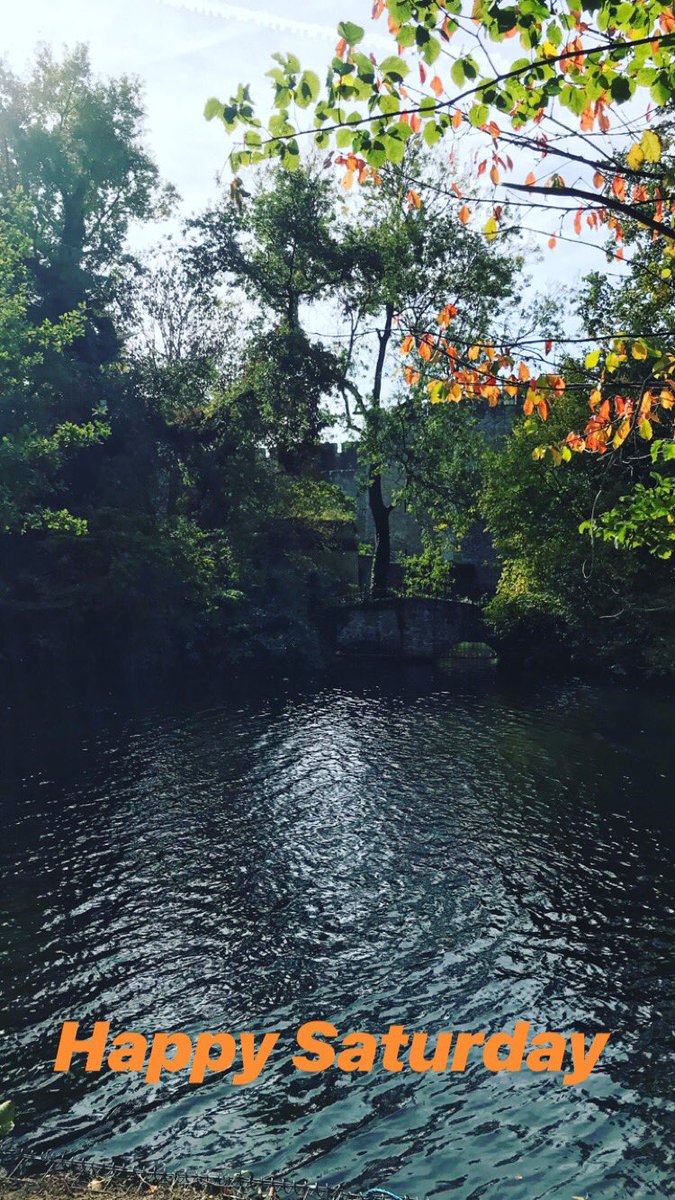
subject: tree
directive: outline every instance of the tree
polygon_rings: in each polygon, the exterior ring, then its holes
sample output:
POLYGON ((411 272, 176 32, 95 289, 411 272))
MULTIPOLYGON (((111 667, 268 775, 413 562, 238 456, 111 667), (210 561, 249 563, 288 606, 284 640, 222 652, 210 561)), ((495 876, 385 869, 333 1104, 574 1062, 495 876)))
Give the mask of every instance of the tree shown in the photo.
POLYGON ((30 243, 24 228, 29 218, 24 204, 16 204, 13 211, 0 216, 0 467, 0 530, 5 535, 40 530, 67 532, 79 535, 86 531, 86 521, 64 507, 54 507, 64 492, 63 469, 72 456, 106 438, 110 428, 99 417, 80 424, 60 419, 53 389, 44 375, 45 358, 53 362, 64 354, 83 329, 83 314, 79 310, 61 315, 57 321, 31 318, 31 291, 26 259, 30 243))
MULTIPOLYGON (((628 123, 628 146, 622 155, 609 141, 611 112, 634 97, 647 96, 659 110, 672 99, 675 81, 675 17, 665 0, 634 4, 608 0, 583 0, 566 11, 537 0, 512 5, 500 0, 475 0, 469 12, 459 0, 374 0, 373 19, 387 15, 394 53, 379 61, 360 49, 366 30, 352 22, 341 22, 324 92, 315 74, 305 71, 295 55, 278 56, 270 74, 274 91, 274 113, 265 131, 245 87, 225 105, 212 98, 206 106, 206 117, 221 119, 229 133, 244 136, 230 157, 234 171, 273 156, 291 168, 299 163, 302 140, 312 139, 324 152, 334 145, 342 151, 336 161, 346 168, 345 182, 378 180, 383 172, 403 161, 411 139, 423 139, 432 147, 448 134, 458 141, 465 129, 482 131, 488 146, 478 172, 488 172, 494 194, 457 197, 462 221, 469 222, 474 209, 487 202, 492 210, 483 230, 490 241, 503 235, 515 206, 554 203, 574 218, 575 235, 581 234, 585 217, 592 230, 603 224, 614 234, 616 259, 623 257, 623 222, 633 217, 661 239, 662 254, 675 253, 675 227, 668 223, 670 173, 658 169, 664 145, 660 133, 647 122, 636 134, 636 122, 628 123), (510 148, 583 168, 591 177, 569 186, 555 168, 542 185, 533 169, 522 184, 502 177, 515 172, 510 148), (503 43, 517 38, 520 56, 498 70, 491 57, 488 42, 503 43), (580 151, 561 142, 571 131, 561 118, 567 111, 580 123, 580 151), (447 46, 457 34, 464 41, 448 72, 444 67, 453 57, 447 46), (422 90, 410 83, 410 57, 417 58, 422 90), (499 188, 527 194, 527 201, 497 198, 499 188), (296 111, 307 110, 307 119, 298 126, 296 111), (578 203, 566 206, 557 202, 568 198, 578 203)), ((440 402, 459 395, 470 399, 516 397, 544 422, 567 386, 558 366, 548 363, 553 347, 547 338, 533 368, 531 352, 519 356, 512 342, 489 355, 447 357, 443 354, 442 331, 432 326, 410 350, 431 349, 444 377, 434 396, 440 402)), ((555 463, 567 462, 577 453, 611 454, 615 437, 647 437, 654 410, 672 438, 670 381, 675 360, 646 344, 656 376, 667 385, 648 399, 635 391, 628 406, 607 404, 601 390, 589 379, 591 415, 579 431, 574 430, 546 449, 555 463)), ((607 347, 602 383, 617 357, 640 356, 645 348, 620 341, 607 347)), ((552 234, 548 244, 554 249, 560 235, 552 234)))
POLYGON ((344 495, 312 475, 324 401, 338 375, 338 359, 304 331, 305 309, 343 275, 327 200, 288 176, 256 204, 239 195, 226 210, 205 219, 203 242, 196 230, 146 257, 130 255, 127 236, 131 223, 161 216, 170 197, 141 141, 143 113, 137 86, 126 80, 96 81, 81 49, 58 64, 44 51, 26 82, 2 69, 0 129, 0 600, 3 614, 0 658, 47 648, 51 653, 123 651, 136 662, 167 662, 176 655, 237 657, 316 652, 313 606, 334 577, 330 551, 344 537, 353 515, 344 495))
POLYGON ((5 211, 17 195, 22 197, 26 213, 26 235, 31 243, 25 260, 32 280, 34 310, 38 319, 56 320, 82 305, 86 320, 69 357, 78 363, 82 388, 86 389, 87 373, 114 358, 119 348, 110 307, 118 293, 122 274, 129 261, 125 240, 130 223, 163 215, 172 199, 172 190, 161 187, 158 169, 142 144, 143 111, 138 84, 124 77, 103 82, 93 76, 86 49, 80 46, 57 62, 47 48, 39 51, 32 74, 25 80, 14 75, 5 65, 0 65, 0 211, 5 211))
POLYGON ((282 169, 263 181, 254 196, 235 186, 231 200, 193 222, 192 267, 197 277, 211 284, 216 280, 240 288, 251 305, 251 331, 246 352, 246 365, 239 387, 259 413, 267 444, 286 468, 299 474, 308 469, 325 420, 324 401, 335 389, 340 374, 337 356, 326 349, 320 339, 309 336, 305 327, 307 314, 350 276, 353 261, 335 232, 335 199, 327 180, 312 168, 292 174, 282 169))
MULTIPOLYGON (((609 540, 579 536, 579 527, 591 515, 613 507, 623 492, 635 489, 635 463, 609 467, 607 459, 597 455, 576 456, 564 472, 556 468, 550 456, 535 462, 531 453, 542 437, 534 418, 521 418, 503 449, 489 456, 479 504, 502 566, 496 594, 485 612, 519 665, 546 662, 558 665, 571 657, 580 668, 612 665, 628 671, 643 670, 656 675, 672 673, 675 661, 672 615, 675 607, 675 585, 671 564, 656 559, 640 548, 626 554, 609 540)), ((577 421, 585 405, 583 394, 570 390, 553 412, 544 435, 553 444, 568 424, 577 421)), ((575 378, 573 364, 568 365, 571 380, 575 378)))
POLYGON ((392 463, 401 469, 404 482, 400 498, 411 502, 420 514, 443 510, 444 523, 463 506, 469 508, 467 481, 476 469, 476 445, 465 442, 471 423, 459 421, 434 412, 434 365, 424 341, 419 369, 406 366, 404 376, 411 389, 409 396, 398 394, 392 399, 392 351, 395 364, 418 338, 424 339, 430 319, 441 319, 445 353, 458 353, 455 343, 468 346, 486 340, 497 324, 514 326, 513 291, 519 258, 492 252, 482 239, 459 222, 443 189, 436 186, 437 174, 431 162, 424 168, 413 153, 378 186, 365 189, 361 209, 351 218, 345 242, 355 262, 352 277, 341 290, 341 309, 347 328, 342 387, 349 424, 355 414, 363 425, 363 448, 368 464, 368 498, 376 533, 371 592, 375 598, 387 593, 390 555, 390 516, 393 505, 383 495, 383 470, 392 463), (426 205, 419 204, 409 185, 410 174, 423 176, 430 198, 426 205), (373 345, 366 337, 374 322, 376 332, 372 355, 359 347, 373 345))

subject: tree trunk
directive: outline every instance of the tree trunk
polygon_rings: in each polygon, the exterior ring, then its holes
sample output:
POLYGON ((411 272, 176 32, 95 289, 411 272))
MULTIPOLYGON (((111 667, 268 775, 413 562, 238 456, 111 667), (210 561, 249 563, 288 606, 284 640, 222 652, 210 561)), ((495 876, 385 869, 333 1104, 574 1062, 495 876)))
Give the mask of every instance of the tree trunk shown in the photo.
MULTIPOLYGON (((378 599, 385 597, 388 593, 389 570, 391 554, 390 521, 391 505, 386 505, 383 498, 381 469, 372 467, 368 492, 370 509, 374 523, 376 538, 371 577, 371 598, 378 599)), ((372 400, 372 412, 371 429, 377 442, 383 374, 387 350, 392 332, 394 309, 392 303, 386 306, 384 330, 379 335, 379 349, 375 372, 372 400)))
POLYGON ((370 483, 368 492, 370 509, 374 522, 376 538, 371 577, 371 598, 380 599, 386 596, 388 592, 388 581, 391 552, 390 529, 390 520, 391 506, 384 503, 382 488, 382 475, 378 472, 370 483))

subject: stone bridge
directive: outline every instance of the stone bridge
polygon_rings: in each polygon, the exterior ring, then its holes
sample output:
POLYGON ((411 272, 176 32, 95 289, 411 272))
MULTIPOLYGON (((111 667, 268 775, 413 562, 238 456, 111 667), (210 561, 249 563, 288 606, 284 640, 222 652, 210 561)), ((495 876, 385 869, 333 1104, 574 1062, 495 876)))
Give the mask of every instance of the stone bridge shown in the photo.
POLYGON ((335 646, 338 653, 396 658, 409 661, 434 660, 449 654, 454 646, 461 642, 483 642, 494 646, 494 635, 487 629, 478 606, 463 601, 393 597, 379 601, 357 602, 335 609, 335 646))

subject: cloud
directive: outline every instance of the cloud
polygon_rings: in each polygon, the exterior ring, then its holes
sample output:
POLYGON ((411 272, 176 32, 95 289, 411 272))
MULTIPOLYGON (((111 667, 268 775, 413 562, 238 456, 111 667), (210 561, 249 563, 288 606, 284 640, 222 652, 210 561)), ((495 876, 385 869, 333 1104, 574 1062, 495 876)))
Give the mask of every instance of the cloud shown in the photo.
MULTIPOLYGON (((257 11, 225 0, 156 0, 161 4, 178 9, 186 10, 205 15, 237 20, 262 28, 282 31, 305 37, 336 40, 336 27, 298 20, 273 13, 257 11)), ((378 35, 368 35, 367 41, 389 47, 390 41, 378 35)))

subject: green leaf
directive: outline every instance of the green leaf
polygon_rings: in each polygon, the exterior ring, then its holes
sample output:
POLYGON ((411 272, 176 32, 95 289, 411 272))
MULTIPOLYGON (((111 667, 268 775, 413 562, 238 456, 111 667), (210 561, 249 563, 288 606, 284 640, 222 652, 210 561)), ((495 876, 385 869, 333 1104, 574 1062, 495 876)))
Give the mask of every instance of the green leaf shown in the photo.
POLYGON ((403 26, 399 31, 397 35, 397 43, 401 46, 409 48, 415 44, 416 38, 415 29, 411 26, 403 26))
POLYGON ((365 30, 361 27, 349 21, 339 23, 338 28, 338 32, 341 38, 345 40, 349 46, 353 46, 362 41, 365 35, 365 30))
POLYGON ((319 77, 312 71, 305 71, 299 82, 296 95, 296 101, 300 107, 308 107, 311 103, 316 101, 319 95, 321 87, 319 77))
POLYGON ((410 69, 408 65, 404 60, 397 56, 390 56, 381 63, 379 65, 381 72, 388 78, 401 81, 409 74, 410 69))
POLYGON ((425 126, 424 131, 424 138, 427 144, 432 147, 438 143, 443 136, 443 132, 434 121, 428 121, 425 126))
POLYGON ((14 1128, 14 1125, 16 1112, 14 1104, 12 1100, 8 1101, 0 1102, 0 1136, 7 1135, 11 1133, 14 1128))
POLYGON ((422 55, 424 60, 427 65, 432 66, 440 56, 442 47, 440 41, 435 38, 431 38, 426 44, 423 50, 422 55))
POLYGON ((629 99, 632 93, 631 82, 624 76, 616 76, 613 80, 610 86, 611 96, 616 102, 621 103, 629 99))
POLYGON ((458 87, 462 87, 466 78, 464 67, 463 59, 458 59, 453 64, 451 71, 451 76, 453 81, 458 87))
POLYGON ((405 142, 399 138, 394 136, 388 135, 384 140, 388 161, 397 164, 402 162, 405 156, 405 142))
POLYGON ((210 98, 206 103, 204 110, 204 116, 208 122, 217 117, 222 117, 224 110, 223 104, 217 98, 210 98))
POLYGON ((475 104, 469 112, 469 120, 472 125, 477 128, 485 124, 489 118, 489 109, 487 105, 483 104, 475 104))

